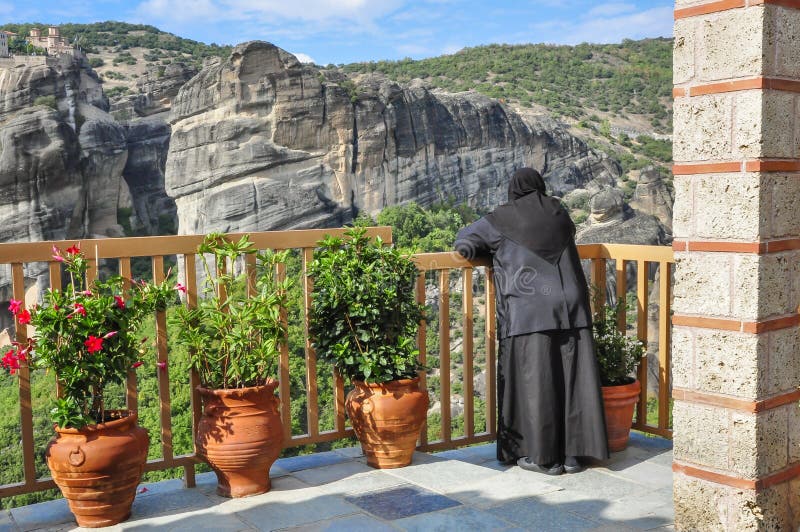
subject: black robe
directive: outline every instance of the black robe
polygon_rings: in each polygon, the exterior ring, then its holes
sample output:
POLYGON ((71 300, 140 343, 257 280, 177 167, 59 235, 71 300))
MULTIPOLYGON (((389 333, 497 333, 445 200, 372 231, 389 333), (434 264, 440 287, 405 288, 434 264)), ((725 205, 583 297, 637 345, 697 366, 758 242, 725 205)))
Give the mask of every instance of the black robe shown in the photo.
POLYGON ((563 463, 565 456, 589 456, 600 459, 608 458, 606 431, 598 368, 594 350, 587 285, 573 237, 568 235, 560 253, 551 245, 548 253, 537 253, 530 248, 538 242, 532 237, 523 245, 501 232, 485 217, 458 232, 455 248, 467 258, 492 255, 496 288, 498 335, 500 339, 497 396, 498 403, 497 458, 505 463, 526 456, 536 464, 563 463))

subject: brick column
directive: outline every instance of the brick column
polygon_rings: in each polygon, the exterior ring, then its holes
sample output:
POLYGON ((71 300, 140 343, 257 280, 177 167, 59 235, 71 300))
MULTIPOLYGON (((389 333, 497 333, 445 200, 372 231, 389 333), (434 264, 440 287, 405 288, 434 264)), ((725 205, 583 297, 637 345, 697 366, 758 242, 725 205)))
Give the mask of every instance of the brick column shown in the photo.
POLYGON ((674 492, 677 530, 795 530, 800 522, 800 344, 798 306, 800 299, 800 22, 800 0, 725 0, 705 2, 677 0, 675 14, 674 93, 674 164, 676 199, 674 218, 676 265, 673 308, 674 492))

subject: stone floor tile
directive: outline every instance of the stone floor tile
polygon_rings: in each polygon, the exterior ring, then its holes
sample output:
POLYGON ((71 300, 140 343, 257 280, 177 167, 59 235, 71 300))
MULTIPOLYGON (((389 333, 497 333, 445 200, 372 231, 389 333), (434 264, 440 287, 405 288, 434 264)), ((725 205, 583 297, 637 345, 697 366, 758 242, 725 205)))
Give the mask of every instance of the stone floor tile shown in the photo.
POLYGON ((74 515, 70 512, 66 499, 58 499, 16 508, 10 510, 14 521, 19 529, 23 531, 52 527, 63 524, 75 524, 74 515))
POLYGON ((249 497, 238 498, 208 497, 214 500, 219 511, 223 513, 233 513, 254 508, 264 504, 276 503, 288 505, 306 500, 310 500, 326 494, 318 487, 310 486, 292 476, 273 479, 270 492, 249 497))
POLYGON ((358 446, 344 448, 334 449, 331 451, 342 455, 348 458, 358 458, 363 456, 363 451, 360 445, 358 446))
MULTIPOLYGON (((642 485, 596 468, 591 468, 575 474, 563 474, 559 476, 553 476, 541 475, 545 481, 561 487, 570 492, 581 492, 593 495, 601 494, 604 500, 613 501, 643 491, 642 485)), ((538 475, 536 472, 531 474, 538 475)))
POLYGON ((507 530, 511 524, 485 511, 474 508, 461 506, 446 510, 418 515, 397 520, 393 524, 404 530, 416 532, 431 531, 478 531, 507 530))
POLYGON ((532 530, 568 532, 589 530, 597 527, 600 523, 583 518, 567 511, 557 505, 541 503, 537 498, 530 498, 513 501, 485 510, 501 519, 532 530))
POLYGON ((671 468, 673 463, 673 453, 671 450, 654 454, 646 459, 647 462, 652 463, 666 467, 671 468))
POLYGON ((8 511, 0 510, 0 532, 15 532, 18 530, 11 517, 11 515, 8 511))
MULTIPOLYGON (((183 479, 169 479, 156 482, 143 483, 138 486, 136 498, 147 497, 173 491, 184 489, 184 483, 183 479)), ((196 476, 196 480, 203 475, 213 475, 213 473, 204 473, 196 476)))
POLYGON ((664 490, 654 490, 630 495, 617 501, 610 501, 601 490, 593 495, 586 493, 582 494, 566 490, 562 492, 549 493, 536 498, 539 502, 568 512, 609 527, 617 526, 629 530, 643 530, 672 523, 674 519, 672 512, 671 495, 667 495, 664 490))
POLYGON ((473 457, 481 462, 492 460, 496 460, 497 451, 495 443, 486 444, 475 446, 462 448, 461 451, 473 457))
POLYGON ((368 472, 356 474, 352 476, 320 486, 323 491, 329 494, 351 495, 380 490, 400 485, 406 483, 405 479, 391 475, 379 470, 373 470, 368 472))
POLYGON ((466 504, 472 505, 480 508, 484 508, 496 505, 516 499, 524 498, 560 490, 563 488, 546 481, 546 477, 516 467, 505 472, 488 475, 482 480, 465 483, 456 483, 444 489, 443 493, 466 504))
POLYGON ((121 529, 127 531, 150 531, 157 530, 161 531, 178 532, 212 531, 219 532, 237 532, 251 527, 234 515, 229 515, 207 510, 195 510, 197 511, 176 513, 121 523, 121 529))
POLYGON ((656 451, 657 450, 672 450, 673 444, 671 440, 655 436, 647 435, 647 434, 632 430, 630 434, 629 445, 632 446, 656 451))
POLYGON ((301 470, 293 473, 293 476, 310 485, 318 485, 325 484, 344 479, 360 473, 372 472, 377 470, 357 461, 349 461, 333 465, 301 470))
POLYGON ((196 509, 207 508, 212 505, 212 501, 202 492, 196 489, 189 489, 177 488, 177 489, 154 494, 139 494, 134 501, 132 509, 131 519, 138 520, 160 515, 190 511, 196 509))
POLYGON ((646 461, 644 462, 630 461, 632 462, 622 462, 610 465, 606 468, 601 467, 595 469, 599 471, 605 470, 610 473, 652 488, 659 488, 672 487, 672 469, 646 461))
POLYGON ((405 485, 399 487, 347 497, 347 501, 382 519, 389 520, 399 519, 425 513, 432 512, 460 505, 457 501, 436 493, 412 485, 405 485))
POLYGON ((247 524, 259 530, 275 530, 303 525, 307 525, 335 517, 357 513, 359 508, 347 502, 341 497, 330 495, 318 495, 289 502, 272 499, 264 499, 261 503, 236 512, 236 516, 241 519, 247 524))
POLYGON ((384 522, 362 513, 359 513, 306 525, 283 530, 294 532, 393 532, 399 530, 390 524, 384 522))
POLYGON ((454 449, 441 452, 433 453, 435 457, 447 460, 457 460, 466 462, 470 462, 470 455, 464 452, 460 449, 454 449))
POLYGON ((332 451, 319 453, 278 459, 275 464, 279 468, 291 472, 330 465, 350 460, 351 459, 339 453, 332 451))
POLYGON ((413 464, 403 468, 384 470, 389 474, 402 478, 412 483, 420 485, 432 490, 442 492, 449 489, 453 486, 484 480, 491 475, 498 474, 494 469, 455 460, 442 460, 435 462, 413 464))

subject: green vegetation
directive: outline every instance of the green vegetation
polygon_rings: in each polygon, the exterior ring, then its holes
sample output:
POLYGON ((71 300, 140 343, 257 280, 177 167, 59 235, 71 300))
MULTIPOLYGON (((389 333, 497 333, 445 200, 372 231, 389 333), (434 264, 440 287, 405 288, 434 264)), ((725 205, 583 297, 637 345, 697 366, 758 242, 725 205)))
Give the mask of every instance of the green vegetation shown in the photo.
MULTIPOLYGON (((176 308, 175 317, 179 325, 174 342, 189 348, 191 366, 197 373, 203 387, 217 389, 243 388, 263 385, 277 377, 279 347, 286 334, 286 328, 280 317, 280 309, 286 307, 286 294, 291 281, 276 281, 274 274, 277 264, 286 262, 287 252, 257 251, 246 234, 238 241, 230 241, 222 234, 214 233, 207 236, 198 249, 204 272, 202 295, 194 309, 183 306, 176 308), (250 254, 257 261, 260 274, 253 280, 246 271, 235 273, 234 262, 239 258, 250 254), (212 254, 214 276, 206 256, 212 254), (253 288, 253 294, 248 293, 248 287, 253 288)), ((186 287, 178 285, 179 290, 186 291, 186 287)))
POLYGON ((393 243, 400 248, 415 252, 435 252, 451 250, 458 230, 464 227, 478 218, 478 212, 466 205, 455 205, 451 203, 441 203, 425 209, 412 202, 404 205, 388 207, 380 213, 375 221, 378 225, 391 226, 393 230, 393 243))
MULTIPOLYGON (((151 49, 155 52, 170 53, 175 52, 189 56, 199 65, 204 58, 214 56, 226 57, 230 53, 231 47, 218 45, 214 43, 210 45, 164 32, 153 26, 112 21, 87 24, 63 24, 59 26, 61 35, 71 41, 76 41, 88 53, 96 53, 100 47, 110 47, 121 52, 136 47, 151 49)), ((21 36, 27 36, 32 27, 47 28, 48 24, 38 22, 36 23, 12 24, 0 25, 0 29, 17 33, 21 36)), ((22 49, 18 53, 25 53, 22 49)))
POLYGON ((36 106, 41 105, 49 107, 55 110, 57 109, 56 99, 55 96, 49 95, 51 96, 40 96, 34 99, 33 105, 36 106))
POLYGON ((105 78, 115 80, 123 80, 128 78, 123 74, 115 71, 107 71, 103 73, 103 78, 105 78))
POLYGON ((368 237, 365 228, 357 227, 348 231, 344 238, 326 237, 320 244, 308 271, 314 280, 309 331, 320 359, 333 364, 349 379, 379 383, 415 377, 419 367, 417 363, 418 352, 415 346, 416 330, 424 316, 423 307, 416 302, 414 288, 418 272, 413 262, 397 248, 385 246, 382 240, 368 237))
POLYGON ((381 72, 401 82, 420 77, 435 86, 451 91, 475 90, 492 97, 522 104, 541 104, 561 116, 590 119, 596 111, 615 114, 646 115, 660 132, 670 132, 670 117, 666 104, 670 101, 672 84, 672 39, 659 38, 636 41, 626 40, 619 44, 563 46, 539 44, 513 45, 493 45, 467 48, 455 54, 419 60, 382 61, 341 65, 342 70, 351 73, 381 72))
POLYGON ((128 94, 130 91, 129 87, 125 86, 117 86, 109 89, 105 91, 105 95, 109 98, 113 98, 117 96, 128 94))

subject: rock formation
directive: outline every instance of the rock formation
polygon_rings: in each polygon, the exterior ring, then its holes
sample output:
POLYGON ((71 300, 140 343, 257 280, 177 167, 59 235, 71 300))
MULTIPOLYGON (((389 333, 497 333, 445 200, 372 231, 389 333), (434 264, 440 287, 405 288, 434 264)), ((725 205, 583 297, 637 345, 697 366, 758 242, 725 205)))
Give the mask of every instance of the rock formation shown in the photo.
POLYGON ((631 206, 638 211, 654 215, 665 228, 670 235, 672 232, 672 208, 674 201, 673 193, 668 189, 660 172, 656 169, 652 167, 647 167, 641 173, 634 194, 631 206))
POLYGON ((451 94, 430 90, 418 82, 405 87, 374 74, 352 79, 300 64, 294 56, 266 42, 249 42, 236 47, 228 60, 209 66, 182 87, 173 102, 171 114, 172 133, 166 171, 167 193, 176 199, 181 233, 264 230, 339 225, 361 211, 374 214, 386 206, 414 200, 423 205, 449 199, 487 209, 505 200, 505 186, 512 170, 526 164, 541 168, 554 190, 560 194, 594 181, 613 182, 619 174, 619 166, 598 155, 553 122, 544 119, 529 125, 504 105, 475 93, 451 94))
POLYGON ((579 229, 576 240, 580 244, 614 242, 612 243, 647 245, 664 245, 670 242, 664 228, 655 216, 641 213, 632 210, 625 204, 623 191, 613 188, 608 188, 592 196, 590 203, 591 214, 585 225, 579 229))
POLYGON ((166 195, 164 178, 171 133, 170 126, 160 117, 151 117, 125 123, 128 154, 128 159, 122 175, 131 193, 135 217, 132 224, 137 233, 154 234, 174 233, 177 225, 177 213, 174 200, 166 195))
POLYGON ((171 108, 172 101, 178 93, 180 88, 196 74, 197 70, 182 63, 173 63, 164 67, 155 67, 148 69, 144 77, 138 79, 136 84, 139 93, 135 96, 134 109, 137 116, 147 116, 167 111, 171 108))

